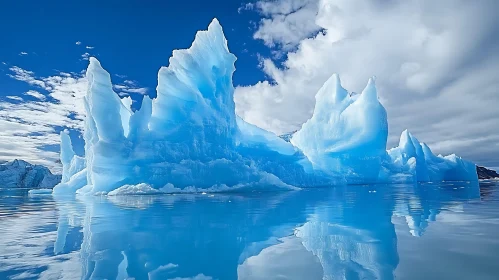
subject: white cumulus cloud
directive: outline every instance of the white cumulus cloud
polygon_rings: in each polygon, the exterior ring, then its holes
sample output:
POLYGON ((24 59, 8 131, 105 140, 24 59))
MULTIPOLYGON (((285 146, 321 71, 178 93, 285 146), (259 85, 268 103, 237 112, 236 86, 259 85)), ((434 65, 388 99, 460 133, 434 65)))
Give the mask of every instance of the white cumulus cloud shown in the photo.
POLYGON ((300 41, 318 32, 322 28, 315 23, 315 18, 318 8, 316 0, 283 0, 281 1, 260 1, 251 6, 245 6, 246 10, 252 8, 257 10, 263 17, 260 21, 258 30, 254 34, 254 39, 261 39, 269 47, 279 46, 279 50, 284 51, 294 48, 300 41))
POLYGON ((496 35, 499 30, 499 19, 495 13, 499 8, 499 2, 492 0, 475 1, 455 0, 429 1, 424 0, 392 1, 371 0, 367 1, 337 0, 304 1, 279 0, 275 1, 260 1, 255 4, 257 11, 264 16, 255 33, 255 38, 260 39, 274 51, 286 52, 285 60, 279 65, 271 58, 262 58, 262 69, 269 78, 252 86, 237 88, 235 93, 237 113, 249 122, 279 134, 298 129, 311 115, 315 102, 314 95, 332 73, 339 73, 344 87, 352 91, 361 92, 369 77, 375 75, 381 100, 388 112, 389 124, 389 147, 396 145, 400 133, 407 128, 421 140, 426 142, 438 153, 455 153, 483 165, 494 167, 499 165, 499 130, 495 127, 499 120, 499 81, 496 76, 499 71, 499 42, 496 35), (306 9, 298 19, 290 18, 288 14, 306 9), (311 23, 317 25, 321 32, 313 33, 316 29, 311 23))

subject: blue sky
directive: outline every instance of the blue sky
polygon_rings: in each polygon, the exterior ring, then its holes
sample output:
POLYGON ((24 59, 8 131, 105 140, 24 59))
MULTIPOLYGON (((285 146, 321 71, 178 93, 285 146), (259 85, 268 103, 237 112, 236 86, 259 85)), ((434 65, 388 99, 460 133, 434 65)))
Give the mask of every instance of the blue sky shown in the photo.
MULTIPOLYGON (((87 52, 103 60, 109 72, 126 76, 151 89, 155 89, 157 70, 167 64, 173 49, 189 48, 197 30, 205 29, 214 17, 218 18, 223 26, 231 50, 238 58, 234 80, 235 85, 251 85, 263 78, 263 72, 258 69, 257 53, 269 52, 262 42, 253 39, 253 32, 257 26, 251 23, 260 20, 257 13, 238 13, 238 9, 242 6, 242 2, 225 0, 211 1, 197 1, 27 1, 3 1, 2 6, 3 13, 0 19, 0 32, 6 43, 2 44, 0 55, 1 61, 28 69, 42 76, 53 75, 55 70, 66 71, 80 71, 86 67, 87 61, 81 59, 81 55, 87 52)), ((14 94, 23 89, 21 84, 3 75, 0 80, 3 89, 2 94, 14 94)))
POLYGON ((499 8, 499 2, 495 0, 473 2, 462 0, 418 0, 396 1, 378 0, 352 1, 344 0, 164 1, 0 1, 0 160, 20 158, 58 168, 58 131, 69 127, 75 140, 82 127, 83 108, 80 101, 85 92, 86 82, 83 74, 90 56, 96 56, 111 74, 117 94, 138 97, 145 93, 154 96, 159 67, 167 65, 173 49, 189 48, 197 31, 205 29, 215 16, 223 27, 230 51, 238 57, 234 77, 236 112, 247 121, 278 134, 296 130, 310 117, 315 104, 315 93, 333 73, 339 73, 344 87, 351 91, 361 92, 369 77, 375 75, 381 101, 388 111, 389 133, 388 148, 396 146, 401 132, 407 128, 420 140, 428 143, 435 153, 455 153, 479 164, 499 169, 499 92, 499 37, 499 19, 495 13, 499 8))

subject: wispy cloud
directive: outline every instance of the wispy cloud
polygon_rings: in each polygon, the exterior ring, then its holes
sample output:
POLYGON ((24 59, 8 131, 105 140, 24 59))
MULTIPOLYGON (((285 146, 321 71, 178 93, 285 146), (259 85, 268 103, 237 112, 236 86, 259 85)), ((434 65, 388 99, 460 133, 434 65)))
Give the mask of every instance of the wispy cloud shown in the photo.
POLYGON ((120 84, 122 85, 117 84, 119 85, 114 85, 113 88, 119 93, 123 93, 121 92, 128 93, 137 93, 143 95, 147 94, 148 89, 146 88, 136 87, 136 85, 134 83, 133 85, 127 84, 120 84))
MULTIPOLYGON (((14 79, 28 83, 36 88, 48 92, 46 96, 35 90, 30 90, 24 94, 38 99, 34 101, 26 101, 19 103, 13 103, 9 101, 0 101, 0 152, 0 160, 10 160, 14 158, 20 158, 34 163, 43 164, 49 167, 54 171, 59 171, 58 153, 46 149, 47 146, 59 144, 58 128, 68 128, 81 131, 83 127, 84 108, 82 98, 86 92, 87 84, 86 80, 80 73, 57 73, 57 75, 46 77, 37 77, 34 72, 15 66, 9 69, 13 73, 8 75, 14 79)), ((22 97, 14 96, 15 100, 22 101, 22 97)))
POLYGON ((8 69, 13 73, 11 74, 6 74, 10 77, 17 80, 23 81, 31 85, 39 87, 48 90, 47 86, 43 80, 37 79, 34 76, 34 72, 26 70, 23 69, 17 66, 12 67, 8 69))
POLYGON ((244 3, 246 4, 242 4, 238 9, 238 13, 242 13, 243 11, 248 10, 254 9, 255 4, 253 3, 244 3))
POLYGON ((74 44, 79 45, 81 45, 81 43, 82 42, 78 41, 74 44))
POLYGON ((6 96, 6 98, 13 100, 19 101, 23 101, 23 99, 21 97, 17 96, 6 96))
POLYGON ((137 82, 135 81, 129 80, 125 80, 124 83, 131 86, 136 86, 137 84, 137 82))
POLYGON ((83 60, 89 60, 90 56, 91 55, 87 52, 81 55, 81 56, 83 60))
POLYGON ((35 90, 30 90, 26 92, 25 95, 31 96, 40 100, 45 100, 46 98, 46 96, 35 90))
POLYGON ((20 52, 19 55, 22 56, 28 55, 28 53, 26 52, 20 52))
POLYGON ((92 46, 86 46, 86 49, 94 49, 94 47, 92 46))

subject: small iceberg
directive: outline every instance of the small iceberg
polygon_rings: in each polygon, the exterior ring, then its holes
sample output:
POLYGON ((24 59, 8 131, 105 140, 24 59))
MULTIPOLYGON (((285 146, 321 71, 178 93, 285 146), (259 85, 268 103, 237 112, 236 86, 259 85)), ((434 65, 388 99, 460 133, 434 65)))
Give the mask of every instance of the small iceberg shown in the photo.
POLYGON ((39 195, 51 195, 53 190, 51 189, 33 189, 28 191, 28 195, 32 196, 39 195))

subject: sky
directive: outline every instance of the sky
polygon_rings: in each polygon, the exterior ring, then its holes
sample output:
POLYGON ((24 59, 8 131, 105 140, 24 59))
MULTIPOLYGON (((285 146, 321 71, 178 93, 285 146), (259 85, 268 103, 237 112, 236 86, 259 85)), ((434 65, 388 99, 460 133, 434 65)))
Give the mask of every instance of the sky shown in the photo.
POLYGON ((223 27, 230 51, 238 57, 234 77, 236 112, 245 120, 278 134, 297 130, 312 115, 316 92, 333 73, 339 73, 344 88, 360 93, 370 77, 375 75, 380 98, 388 113, 389 137, 387 148, 396 146, 401 132, 407 128, 421 141, 426 142, 436 154, 456 154, 490 168, 499 170, 499 36, 498 0, 444 0, 438 1, 416 0, 399 1, 387 0, 301 0, 245 1, 222 0, 208 1, 114 1, 12 1, 0 0, 0 161, 18 158, 48 166, 59 173, 59 131, 68 129, 79 154, 83 154, 82 141, 79 136, 83 126, 84 109, 81 100, 86 90, 85 70, 90 56, 97 57, 105 69, 111 73, 115 91, 121 96, 131 96, 139 107, 142 95, 154 97, 159 67, 167 65, 173 49, 189 48, 197 30, 205 30, 215 16, 223 27))

